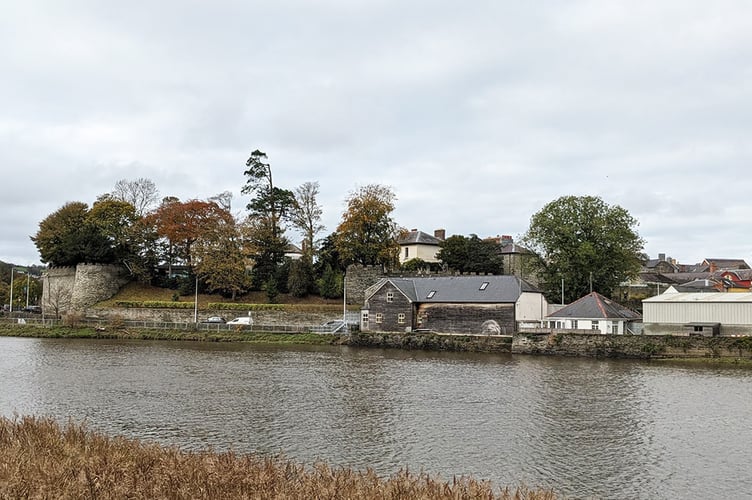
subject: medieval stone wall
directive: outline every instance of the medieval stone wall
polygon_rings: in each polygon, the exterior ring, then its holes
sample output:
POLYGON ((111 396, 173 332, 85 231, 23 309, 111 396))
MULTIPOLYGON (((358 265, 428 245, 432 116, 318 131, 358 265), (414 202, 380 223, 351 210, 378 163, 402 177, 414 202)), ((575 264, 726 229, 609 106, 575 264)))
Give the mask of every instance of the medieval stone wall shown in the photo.
POLYGON ((43 298, 42 305, 46 314, 59 315, 74 311, 83 311, 88 307, 99 302, 110 298, 123 286, 131 280, 129 274, 123 267, 115 265, 85 264, 79 264, 75 267, 57 267, 48 269, 43 280, 43 298))

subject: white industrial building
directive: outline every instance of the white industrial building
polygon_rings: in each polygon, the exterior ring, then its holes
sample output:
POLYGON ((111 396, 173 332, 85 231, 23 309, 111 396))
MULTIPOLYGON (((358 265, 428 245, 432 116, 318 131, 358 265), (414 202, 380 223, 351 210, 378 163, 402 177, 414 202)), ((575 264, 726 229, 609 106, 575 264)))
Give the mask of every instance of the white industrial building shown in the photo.
POLYGON ((665 293, 643 300, 643 313, 644 333, 655 335, 702 335, 706 336, 717 335, 731 336, 736 335, 752 335, 752 293, 721 293, 680 293, 670 288, 665 293))

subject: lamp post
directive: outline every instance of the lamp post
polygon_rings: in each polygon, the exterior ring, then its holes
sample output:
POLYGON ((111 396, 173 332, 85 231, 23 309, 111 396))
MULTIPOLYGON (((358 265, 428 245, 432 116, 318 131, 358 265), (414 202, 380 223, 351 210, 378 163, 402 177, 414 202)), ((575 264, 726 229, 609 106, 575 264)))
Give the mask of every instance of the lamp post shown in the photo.
POLYGON ((12 313, 13 311, 13 291, 14 271, 15 267, 11 267, 10 291, 10 301, 9 299, 10 304, 10 308, 9 312, 12 313))

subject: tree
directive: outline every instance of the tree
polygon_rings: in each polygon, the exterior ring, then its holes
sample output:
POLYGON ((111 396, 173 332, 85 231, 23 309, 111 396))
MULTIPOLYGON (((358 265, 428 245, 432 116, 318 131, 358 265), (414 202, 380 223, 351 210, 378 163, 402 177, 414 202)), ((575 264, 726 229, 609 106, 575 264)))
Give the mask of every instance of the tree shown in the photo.
POLYGON ((81 202, 69 202, 40 222, 36 235, 31 238, 37 247, 42 262, 55 266, 72 266, 82 262, 95 263, 112 263, 115 259, 112 243, 108 239, 92 221, 89 217, 88 205, 81 202))
POLYGON ((295 297, 305 297, 312 291, 313 287, 312 269, 305 259, 299 259, 295 260, 291 260, 289 264, 289 271, 287 285, 290 294, 295 297))
POLYGON ((289 210, 294 206, 294 194, 290 191, 274 186, 271 166, 266 161, 268 155, 258 150, 254 150, 246 162, 247 170, 243 173, 247 178, 246 184, 242 189, 243 194, 254 195, 247 207, 249 214, 249 227, 251 231, 254 264, 253 277, 254 286, 258 287, 267 283, 276 272, 276 267, 284 260, 285 248, 288 242, 284 237, 283 221, 287 219, 289 210))
POLYGON ((365 265, 377 265, 392 266, 397 264, 399 252, 399 246, 397 242, 398 228, 391 215, 395 207, 394 202, 396 197, 390 187, 376 184, 371 184, 362 187, 351 193, 346 200, 347 210, 343 213, 342 220, 336 231, 335 244, 344 264, 357 263, 365 265))
POLYGON ((173 263, 175 258, 182 260, 191 268, 193 257, 193 244, 201 237, 210 234, 217 228, 225 224, 234 224, 231 214, 213 202, 194 200, 182 202, 167 198, 149 217, 156 230, 157 234, 167 240, 169 248, 167 258, 169 265, 173 263))
POLYGON ((155 205, 160 195, 155 183, 151 180, 146 178, 139 178, 131 181, 124 179, 117 181, 111 194, 113 199, 129 203, 134 207, 136 214, 140 217, 145 215, 151 207, 155 205))
POLYGON ((503 274, 503 262, 499 245, 491 241, 481 240, 477 235, 471 234, 469 238, 461 235, 453 235, 440 243, 440 249, 437 255, 440 261, 451 269, 464 273, 503 274))
POLYGON ((317 202, 317 196, 319 193, 319 182, 305 182, 295 190, 294 197, 295 202, 290 213, 290 220, 293 226, 303 234, 304 241, 303 248, 303 257, 309 267, 312 265, 315 252, 316 236, 326 228, 321 222, 323 212, 322 208, 317 202))
POLYGON ((600 197, 588 196, 564 196, 547 204, 531 218, 529 229, 521 241, 535 254, 530 261, 531 270, 539 275, 547 297, 553 302, 561 297, 561 280, 564 280, 564 300, 570 302, 579 298, 593 290, 609 297, 618 284, 633 277, 639 272, 641 253, 645 242, 636 232, 637 221, 622 207, 608 205, 600 197))
POLYGON ((202 278, 210 292, 219 291, 222 295, 230 297, 234 300, 238 294, 247 290, 249 284, 246 274, 246 266, 240 234, 232 218, 224 218, 219 220, 219 224, 203 234, 194 244, 194 258, 196 274, 202 278))
POLYGON ((131 239, 131 229, 139 217, 134 206, 129 202, 118 200, 106 195, 97 200, 88 212, 85 222, 95 228, 97 233, 108 240, 111 249, 113 262, 119 262, 128 258, 133 252, 133 243, 131 239))

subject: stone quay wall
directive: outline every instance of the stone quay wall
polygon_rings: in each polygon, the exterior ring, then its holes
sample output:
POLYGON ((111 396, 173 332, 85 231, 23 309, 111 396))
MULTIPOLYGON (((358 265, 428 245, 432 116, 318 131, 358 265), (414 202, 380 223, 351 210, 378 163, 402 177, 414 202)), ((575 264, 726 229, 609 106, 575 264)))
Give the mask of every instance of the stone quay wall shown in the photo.
POLYGON ((443 335, 428 333, 397 333, 375 332, 353 332, 347 345, 362 347, 383 348, 395 348, 413 350, 449 351, 470 352, 509 353, 511 349, 510 338, 501 336, 469 335, 443 335))
POLYGON ((752 359, 752 337, 707 337, 626 335, 578 334, 553 331, 547 334, 518 333, 513 337, 511 352, 517 354, 532 354, 593 357, 654 359, 667 358, 729 358, 752 359))

